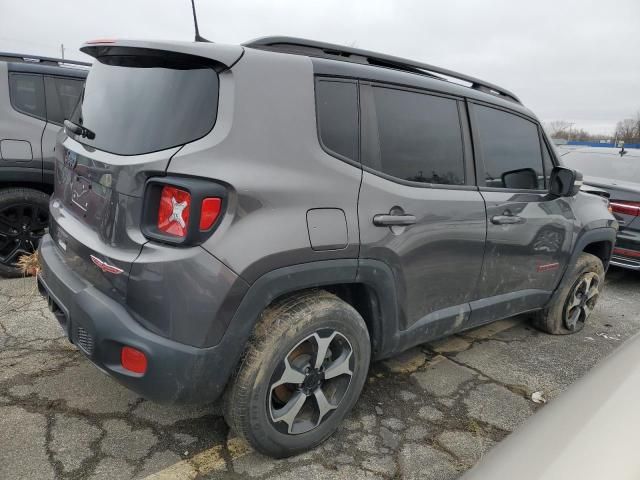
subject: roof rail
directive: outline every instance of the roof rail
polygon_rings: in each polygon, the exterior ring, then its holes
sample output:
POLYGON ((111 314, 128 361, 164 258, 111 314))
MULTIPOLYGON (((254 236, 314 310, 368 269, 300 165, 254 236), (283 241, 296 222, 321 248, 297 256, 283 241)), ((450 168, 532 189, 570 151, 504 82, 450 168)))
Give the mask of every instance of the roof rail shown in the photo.
POLYGON ((348 62, 392 68, 412 73, 420 74, 447 81, 447 77, 469 83, 470 88, 487 93, 521 104, 519 98, 514 94, 503 88, 467 75, 443 68, 402 58, 351 47, 293 37, 279 36, 257 38, 243 44, 243 46, 253 48, 279 52, 329 58, 348 62))
POLYGON ((73 60, 62 59, 35 55, 2 52, 1 52, 0 53, 0 60, 5 59, 13 59, 29 63, 33 63, 51 65, 65 67, 63 66, 74 67, 91 67, 91 63, 84 62, 73 60))

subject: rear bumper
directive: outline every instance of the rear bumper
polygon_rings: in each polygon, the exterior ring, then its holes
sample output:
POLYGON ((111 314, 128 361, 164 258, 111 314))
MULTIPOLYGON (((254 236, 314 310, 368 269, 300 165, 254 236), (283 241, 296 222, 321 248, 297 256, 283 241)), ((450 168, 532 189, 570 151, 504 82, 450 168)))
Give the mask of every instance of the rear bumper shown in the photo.
POLYGON ((236 342, 233 330, 227 332, 218 345, 212 347, 200 348, 178 342, 158 335, 142 327, 120 303, 101 292, 73 272, 60 255, 49 235, 43 238, 40 247, 41 272, 38 276, 38 288, 47 299, 50 307, 71 341, 98 367, 130 389, 151 400, 166 403, 202 403, 212 401, 221 394, 240 354, 243 343, 236 342), (145 375, 136 374, 123 369, 120 363, 120 350, 125 344, 146 353, 148 365, 145 375))

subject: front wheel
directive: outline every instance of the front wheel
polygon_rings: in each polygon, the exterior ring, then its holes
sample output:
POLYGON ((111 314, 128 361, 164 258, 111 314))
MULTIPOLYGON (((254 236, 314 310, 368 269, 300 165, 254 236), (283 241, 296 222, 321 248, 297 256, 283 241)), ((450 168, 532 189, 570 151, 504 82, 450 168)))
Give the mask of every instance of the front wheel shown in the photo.
POLYGON ((567 274, 567 280, 564 285, 560 287, 545 310, 537 313, 533 320, 535 326, 539 329, 548 333, 558 335, 575 333, 583 329, 585 324, 595 307, 597 301, 603 289, 605 273, 602 261, 596 256, 586 253, 581 253, 576 263, 567 274))
POLYGON ((370 341, 365 323, 355 309, 332 294, 322 291, 313 291, 291 297, 267 309, 256 327, 255 333, 236 374, 225 396, 225 419, 234 431, 260 452, 278 458, 290 456, 317 446, 333 433, 358 399, 367 376, 370 358, 370 341))
POLYGON ((12 188, 0 191, 0 276, 11 277, 21 276, 22 272, 18 265, 19 259, 23 256, 34 252, 37 248, 40 240, 47 230, 49 217, 48 208, 49 197, 43 192, 27 188, 12 188))

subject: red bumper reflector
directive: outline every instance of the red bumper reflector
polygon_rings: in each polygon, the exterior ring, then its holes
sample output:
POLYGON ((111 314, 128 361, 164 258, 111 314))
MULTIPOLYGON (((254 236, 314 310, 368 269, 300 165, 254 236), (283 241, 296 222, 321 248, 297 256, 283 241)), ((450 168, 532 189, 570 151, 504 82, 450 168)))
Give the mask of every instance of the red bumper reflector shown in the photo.
POLYGON ((217 219, 219 215, 221 207, 221 199, 216 197, 212 197, 210 198, 205 198, 202 202, 201 214, 199 227, 201 231, 205 231, 211 228, 217 219))
POLYGON ((613 254, 627 257, 631 257, 640 258, 640 251, 633 250, 622 248, 615 247, 613 251, 613 254))
POLYGON ((147 360, 146 355, 142 352, 132 347, 124 346, 121 350, 121 364, 123 368, 130 371, 134 373, 143 374, 146 372, 147 366, 147 360))

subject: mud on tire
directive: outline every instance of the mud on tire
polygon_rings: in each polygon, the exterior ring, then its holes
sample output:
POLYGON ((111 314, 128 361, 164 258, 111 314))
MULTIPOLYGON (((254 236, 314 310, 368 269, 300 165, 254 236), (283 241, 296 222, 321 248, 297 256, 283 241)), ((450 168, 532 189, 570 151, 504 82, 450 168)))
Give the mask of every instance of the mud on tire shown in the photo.
POLYGON ((278 458, 290 456, 317 446, 333 433, 356 402, 367 377, 371 351, 369 336, 365 323, 356 310, 336 296, 320 289, 291 296, 271 306, 264 311, 234 377, 228 385, 224 400, 224 416, 231 428, 259 452, 278 458))
POLYGON ((566 279, 556 292, 549 304, 543 311, 536 313, 532 320, 533 325, 540 330, 555 335, 562 335, 575 333, 582 330, 603 290, 605 273, 602 261, 596 256, 586 253, 581 253, 576 263, 567 273, 566 279))

